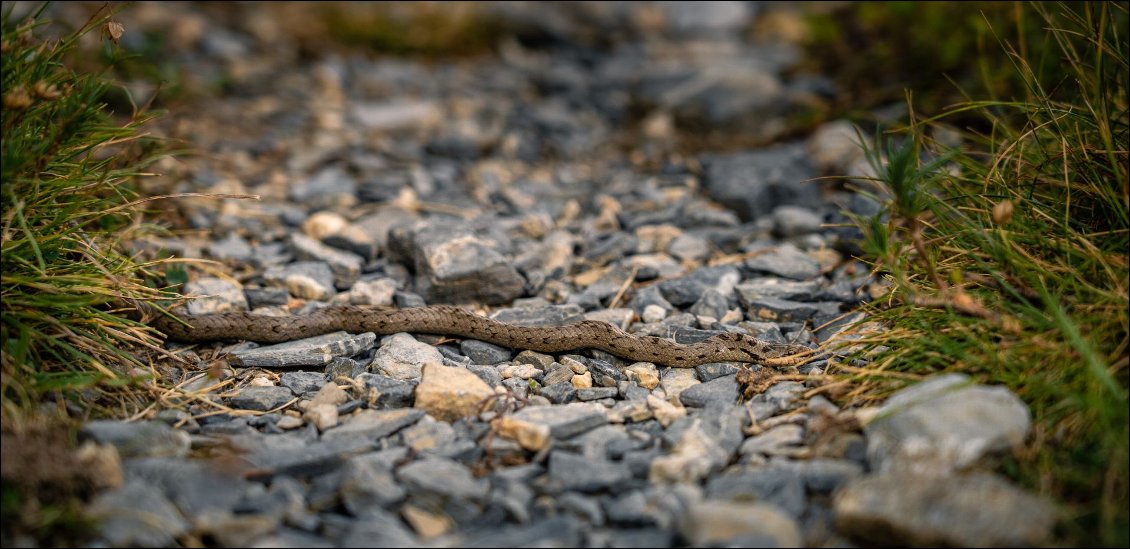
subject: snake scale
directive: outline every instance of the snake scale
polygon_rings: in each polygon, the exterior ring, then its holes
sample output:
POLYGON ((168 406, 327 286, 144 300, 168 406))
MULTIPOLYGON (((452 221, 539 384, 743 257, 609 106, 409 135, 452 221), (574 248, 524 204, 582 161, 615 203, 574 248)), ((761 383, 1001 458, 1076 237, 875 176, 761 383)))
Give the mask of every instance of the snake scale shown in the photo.
POLYGON ((233 312, 203 315, 159 314, 149 323, 172 339, 189 342, 202 342, 224 340, 246 340, 268 343, 276 343, 339 331, 355 333, 373 332, 380 336, 401 332, 455 336, 474 339, 511 348, 556 353, 587 348, 599 349, 628 360, 650 362, 665 366, 685 368, 712 362, 742 362, 781 366, 798 365, 811 357, 812 351, 800 345, 768 343, 743 334, 725 333, 713 336, 699 343, 685 345, 657 337, 632 335, 606 322, 587 320, 559 327, 525 327, 499 322, 453 306, 433 306, 398 309, 366 308, 347 306, 330 306, 309 314, 292 316, 270 316, 241 312, 233 312))

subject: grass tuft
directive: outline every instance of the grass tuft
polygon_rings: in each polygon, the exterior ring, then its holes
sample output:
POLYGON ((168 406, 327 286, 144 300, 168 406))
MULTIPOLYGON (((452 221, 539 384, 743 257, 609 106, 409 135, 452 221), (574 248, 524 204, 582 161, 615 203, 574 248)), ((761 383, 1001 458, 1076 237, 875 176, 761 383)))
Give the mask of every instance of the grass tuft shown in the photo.
POLYGON ((0 216, 0 404, 3 439, 3 540, 8 543, 48 545, 81 543, 91 524, 81 514, 81 499, 90 496, 92 485, 73 456, 75 423, 92 415, 124 412, 144 406, 146 392, 137 382, 153 375, 134 352, 159 342, 145 326, 120 314, 134 300, 154 300, 161 294, 144 283, 149 274, 145 266, 121 251, 120 243, 142 228, 132 183, 158 155, 141 129, 151 115, 138 113, 121 123, 107 115, 104 100, 111 88, 102 74, 78 74, 69 66, 82 35, 100 31, 106 48, 113 48, 122 28, 112 20, 113 10, 101 9, 77 31, 53 40, 38 37, 46 29, 41 10, 21 18, 13 17, 14 3, 5 3, 0 19, 0 47, 2 51, 2 118, 0 216), (51 463, 42 462, 45 454, 52 455, 51 463))
POLYGON ((881 135, 867 153, 875 169, 882 210, 873 217, 857 219, 865 251, 890 284, 891 294, 869 306, 872 318, 892 328, 885 334, 867 336, 876 361, 856 397, 875 399, 902 384, 898 375, 961 371, 988 383, 1007 385, 1028 403, 1034 414, 1034 435, 1025 451, 1004 469, 1027 485, 1056 500, 1064 512, 1060 533, 1070 544, 1128 545, 1128 414, 1128 292, 1130 233, 1128 82, 1130 75, 1126 3, 1032 4, 1023 14, 1039 21, 1052 52, 1000 42, 1024 90, 1016 99, 965 102, 925 121, 912 119, 900 144, 881 135), (949 149, 931 138, 933 128, 957 116, 981 120, 963 134, 963 146, 949 149), (1043 59, 1054 54, 1062 61, 1050 71, 1043 59))

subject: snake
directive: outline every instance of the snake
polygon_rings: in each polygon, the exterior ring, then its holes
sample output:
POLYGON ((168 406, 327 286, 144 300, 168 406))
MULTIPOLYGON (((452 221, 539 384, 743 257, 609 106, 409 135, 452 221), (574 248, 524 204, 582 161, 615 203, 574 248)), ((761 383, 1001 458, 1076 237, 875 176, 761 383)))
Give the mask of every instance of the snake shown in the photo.
POLYGON ((590 320, 554 327, 532 327, 503 323, 455 306, 439 305, 395 309, 338 305, 325 307, 309 314, 286 316, 272 316, 242 312, 229 312, 197 315, 178 313, 157 314, 149 323, 172 340, 193 343, 233 340, 245 340, 263 343, 278 343, 340 331, 355 333, 372 332, 379 336, 403 332, 470 338, 514 349, 525 349, 546 353, 558 353, 588 348, 601 350, 627 360, 649 362, 667 367, 687 368, 706 363, 723 362, 756 363, 773 366, 789 366, 801 364, 811 357, 813 351, 801 345, 766 342, 745 334, 728 332, 715 335, 694 344, 680 344, 667 339, 631 334, 607 322, 590 320))

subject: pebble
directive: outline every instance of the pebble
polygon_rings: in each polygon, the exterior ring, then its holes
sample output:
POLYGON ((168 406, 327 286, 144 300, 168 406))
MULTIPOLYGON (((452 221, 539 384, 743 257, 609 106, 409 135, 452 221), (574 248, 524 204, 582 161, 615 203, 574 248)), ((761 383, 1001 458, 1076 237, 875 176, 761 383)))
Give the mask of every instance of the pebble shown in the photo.
POLYGON ((267 269, 263 274, 263 278, 270 284, 286 288, 291 295, 298 298, 314 300, 327 300, 336 294, 333 273, 329 265, 320 261, 307 261, 288 264, 284 266, 274 266, 267 269))
POLYGON ((468 370, 461 368, 449 367, 438 363, 424 363, 422 380, 415 390, 415 407, 423 410, 436 419, 452 422, 476 414, 487 398, 494 395, 494 390, 476 375, 468 370))
POLYGON ((247 301, 241 286, 229 280, 211 277, 197 279, 186 284, 184 292, 186 296, 195 297, 188 302, 187 308, 189 314, 197 315, 230 312, 245 311, 249 309, 247 301))
POLYGON ((113 445, 122 458, 142 457, 184 457, 190 449, 190 439, 187 433, 172 429, 168 424, 158 421, 151 421, 132 423, 113 420, 95 420, 85 423, 79 431, 79 437, 83 440, 92 440, 102 444, 113 445))
POLYGON ((294 393, 287 387, 263 387, 249 386, 242 389, 235 395, 229 398, 229 404, 232 408, 262 411, 273 410, 285 404, 294 398, 294 393))
POLYGON ((395 379, 406 380, 412 380, 419 379, 422 375, 424 364, 431 363, 441 364, 444 358, 435 347, 418 341, 409 334, 400 333, 384 338, 373 359, 372 370, 395 379))

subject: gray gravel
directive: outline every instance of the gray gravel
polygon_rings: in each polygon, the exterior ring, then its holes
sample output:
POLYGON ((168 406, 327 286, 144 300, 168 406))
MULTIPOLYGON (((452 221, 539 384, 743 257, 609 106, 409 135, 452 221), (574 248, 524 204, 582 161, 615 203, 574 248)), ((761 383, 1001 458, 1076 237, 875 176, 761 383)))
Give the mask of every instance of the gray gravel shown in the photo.
MULTIPOLYGON (((297 315, 331 303, 376 306, 464 305, 498 320, 528 326, 557 326, 586 319, 606 320, 634 333, 693 343, 725 331, 808 345, 853 336, 844 330, 862 314, 834 320, 869 299, 869 268, 841 252, 852 233, 828 226, 842 217, 838 204, 870 205, 817 178, 860 166, 842 120, 819 128, 810 139, 780 142, 784 121, 796 111, 790 71, 800 60, 797 45, 746 40, 747 29, 769 6, 748 2, 666 3, 639 3, 503 3, 487 8, 552 45, 502 40, 498 54, 467 61, 428 62, 303 50, 278 40, 250 5, 231 8, 249 17, 212 18, 189 4, 139 5, 123 12, 126 25, 168 34, 174 58, 198 78, 226 78, 231 95, 178 121, 180 134, 203 152, 160 180, 178 192, 249 193, 263 199, 178 202, 177 211, 204 236, 165 239, 179 256, 221 261, 232 276, 214 279, 192 271, 193 309, 297 315), (688 153, 678 148, 678 133, 705 126, 749 136, 728 149, 688 153), (593 33, 621 38, 602 46, 585 41, 593 33)), ((97 494, 88 510, 104 520, 92 545, 389 546, 657 546, 1041 545, 1050 543, 1056 509, 990 471, 1030 434, 1029 412, 1015 394, 950 374, 904 389, 876 408, 839 407, 818 389, 838 356, 783 370, 728 362, 681 370, 634 363, 592 349, 553 355, 437 336, 336 333, 277 345, 197 345, 189 356, 226 356, 223 377, 192 380, 193 398, 154 412, 161 421, 89 421, 81 436, 116 452, 125 483, 97 494)), ((127 32, 123 49, 144 47, 127 32)))

